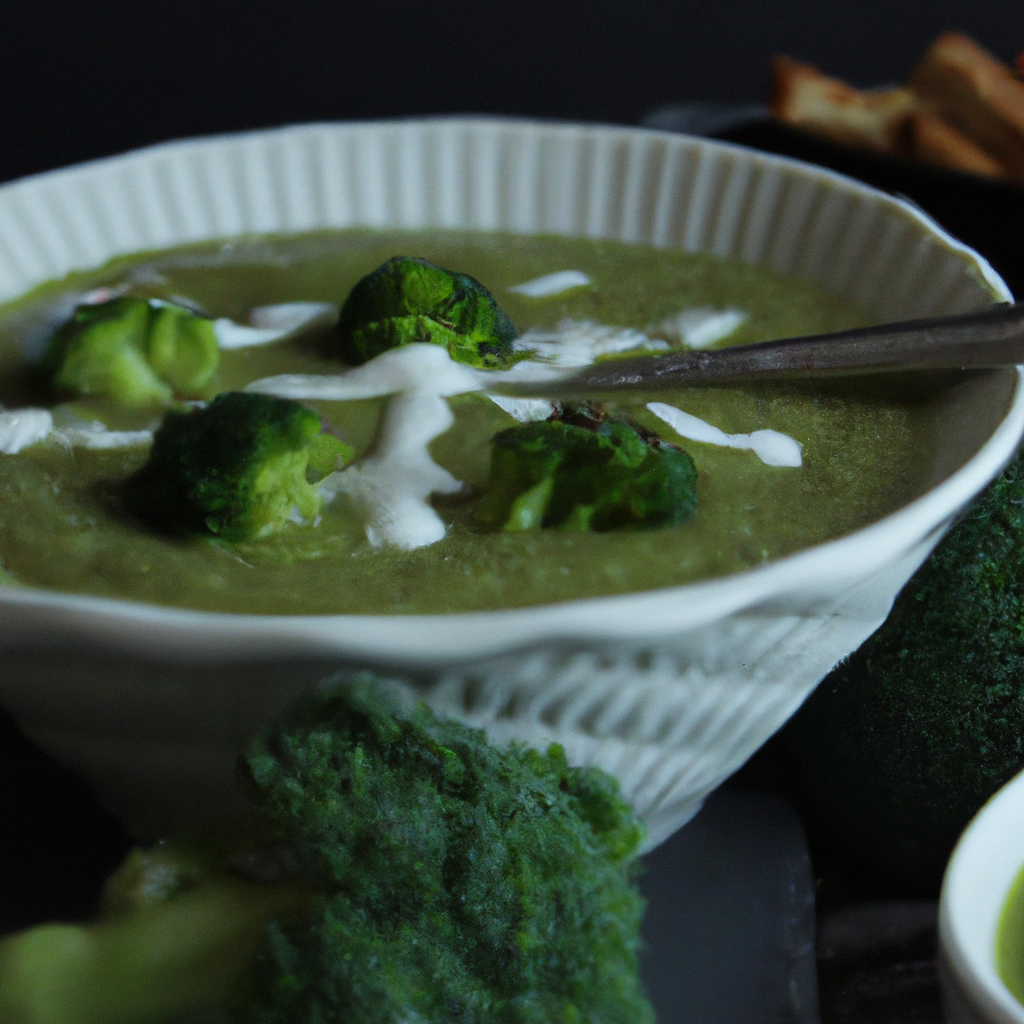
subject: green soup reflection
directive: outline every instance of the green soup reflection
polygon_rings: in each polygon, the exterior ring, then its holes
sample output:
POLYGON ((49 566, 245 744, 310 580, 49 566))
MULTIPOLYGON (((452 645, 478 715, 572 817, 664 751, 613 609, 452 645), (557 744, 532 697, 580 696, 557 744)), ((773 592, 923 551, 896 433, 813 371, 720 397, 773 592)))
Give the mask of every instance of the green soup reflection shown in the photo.
MULTIPOLYGON (((258 613, 429 613, 508 608, 671 586, 744 570, 847 533, 889 514, 926 490, 938 426, 938 394, 896 399, 882 389, 852 384, 822 388, 778 385, 679 390, 619 399, 608 408, 689 451, 698 467, 698 514, 683 526, 654 531, 576 532, 541 530, 513 533, 483 531, 474 523, 473 504, 487 478, 490 438, 516 421, 486 396, 470 393, 450 398, 455 424, 431 444, 431 457, 465 485, 460 494, 436 496, 432 502, 448 527, 444 540, 413 550, 371 546, 357 512, 342 496, 326 507, 316 527, 295 526, 262 541, 236 545, 161 536, 124 514, 115 486, 143 463, 145 448, 90 450, 45 443, 0 458, 0 567, 8 583, 198 609, 258 613), (651 400, 671 404, 733 435, 769 428, 794 437, 803 448, 801 468, 768 467, 749 451, 683 440, 645 407, 651 400)), ((201 305, 213 316, 242 319, 251 307, 301 300, 341 302, 357 279, 397 253, 421 256, 484 281, 520 331, 553 326, 566 318, 645 331, 691 307, 736 308, 747 315, 727 344, 851 328, 867 322, 863 312, 804 281, 709 257, 602 241, 473 233, 347 231, 288 237, 256 237, 134 257, 49 285, 0 311, 0 403, 9 408, 41 403, 25 365, 21 335, 26 310, 66 292, 132 279, 201 305), (592 283, 546 298, 531 298, 508 289, 525 281, 568 268, 584 272, 592 283)), ((283 373, 330 374, 346 368, 316 337, 307 336, 261 347, 222 352, 217 389, 235 391, 260 378, 283 373)), ((310 403, 360 455, 371 449, 386 399, 310 403)), ((126 430, 145 426, 124 412, 80 402, 75 410, 126 430)))

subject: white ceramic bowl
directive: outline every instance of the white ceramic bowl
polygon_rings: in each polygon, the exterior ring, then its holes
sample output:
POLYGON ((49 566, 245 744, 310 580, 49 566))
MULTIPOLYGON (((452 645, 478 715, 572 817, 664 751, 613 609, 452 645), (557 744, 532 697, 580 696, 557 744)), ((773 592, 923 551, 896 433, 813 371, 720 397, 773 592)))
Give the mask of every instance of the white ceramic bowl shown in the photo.
POLYGON ((996 793, 976 815, 957 844, 946 871, 940 900, 939 931, 944 1007, 950 1024, 1024 1024, 1024 1007, 1001 981, 995 966, 996 936, 1001 915, 1013 884, 1024 865, 1024 773, 1020 773, 996 793))
MULTIPOLYGON (((190 612, 22 589, 0 591, 0 700, 35 741, 87 777, 110 809, 139 833, 158 831, 230 808, 234 753, 271 715, 332 671, 359 666, 402 673, 435 708, 487 727, 496 738, 563 742, 572 761, 596 763, 617 775, 657 842, 688 819, 708 794, 784 722, 826 672, 881 624, 895 595, 957 513, 1007 463, 1024 429, 1024 404, 1016 371, 978 377, 951 396, 929 474, 932 490, 902 509, 854 534, 733 577, 657 591, 508 611, 428 616, 247 616, 190 612)), ((115 255, 248 232, 281 232, 350 225, 477 228, 619 239, 716 254, 808 278, 859 304, 880 321, 979 308, 1010 295, 988 265, 907 204, 828 171, 732 146, 647 130, 473 118, 369 124, 325 124, 173 143, 0 187, 0 301, 73 269, 98 265, 115 255)))

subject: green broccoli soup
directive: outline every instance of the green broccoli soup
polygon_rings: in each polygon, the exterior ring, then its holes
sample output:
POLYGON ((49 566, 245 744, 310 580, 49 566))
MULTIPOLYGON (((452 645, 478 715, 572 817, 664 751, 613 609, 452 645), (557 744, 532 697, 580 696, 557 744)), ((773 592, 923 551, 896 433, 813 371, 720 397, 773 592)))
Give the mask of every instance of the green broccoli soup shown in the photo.
POLYGON ((475 233, 352 230, 288 237, 254 237, 132 257, 46 286, 0 309, 0 556, 4 583, 201 609, 259 613, 431 613, 512 607, 670 586, 743 570, 862 527, 925 491, 937 429, 937 391, 904 397, 870 382, 689 388, 566 407, 487 394, 487 382, 639 352, 733 344, 861 326, 864 313, 805 282, 709 257, 601 241, 475 233), (212 458, 195 484, 195 445, 212 458))

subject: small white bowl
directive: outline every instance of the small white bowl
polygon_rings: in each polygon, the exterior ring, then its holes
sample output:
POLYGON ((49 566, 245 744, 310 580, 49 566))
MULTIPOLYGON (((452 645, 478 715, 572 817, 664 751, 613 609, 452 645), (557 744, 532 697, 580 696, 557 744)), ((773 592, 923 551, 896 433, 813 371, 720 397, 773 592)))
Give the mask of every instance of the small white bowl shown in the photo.
POLYGON ((946 871, 940 900, 939 923, 940 959, 945 1013, 951 1024, 1024 1024, 1024 1008, 999 977, 995 961, 996 940, 1000 920, 1012 887, 1024 866, 1024 772, 1000 789, 977 814, 957 843, 946 871))
MULTIPOLYGON (((485 727, 499 740, 560 741, 574 763, 594 763, 615 774, 648 826, 651 844, 670 834, 789 717, 828 670, 879 626, 896 594, 959 512, 1008 462, 1024 430, 1024 398, 1016 370, 973 378, 949 399, 929 476, 932 489, 900 510, 850 535, 735 576, 656 591, 496 612, 398 616, 261 616, 200 613, 25 589, 0 589, 0 699, 32 739, 86 776, 108 808, 139 833, 156 833, 231 808, 235 753, 269 718, 332 671, 364 667, 404 674, 434 708, 485 727)), ((725 144, 642 129, 465 118, 371 124, 324 124, 173 143, 20 181, 0 188, 0 300, 117 255, 251 232, 286 232, 355 225, 478 229, 615 239, 714 254, 809 279, 885 321, 976 309, 1011 296, 989 265, 908 204, 823 169, 725 144)))

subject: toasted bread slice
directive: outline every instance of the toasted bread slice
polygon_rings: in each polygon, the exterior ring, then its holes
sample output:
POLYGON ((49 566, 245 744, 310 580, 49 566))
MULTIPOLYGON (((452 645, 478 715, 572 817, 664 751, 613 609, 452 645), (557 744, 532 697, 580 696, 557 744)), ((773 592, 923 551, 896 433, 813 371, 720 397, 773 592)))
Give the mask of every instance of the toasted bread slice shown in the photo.
POLYGON ((940 36, 934 41, 910 79, 911 88, 956 128, 1004 166, 1008 177, 1019 183, 1024 183, 1024 83, 1006 66, 972 40, 958 33, 949 32, 940 36))
POLYGON ((910 136, 911 155, 921 161, 992 178, 1007 178, 1003 165, 933 111, 920 111, 912 120, 910 136))
POLYGON ((813 66, 785 56, 777 56, 773 62, 774 88, 769 105, 777 117, 786 122, 843 143, 864 146, 891 154, 903 154, 907 149, 910 120, 920 106, 920 102, 909 90, 902 88, 868 92, 860 91, 840 80, 825 75, 813 66))

